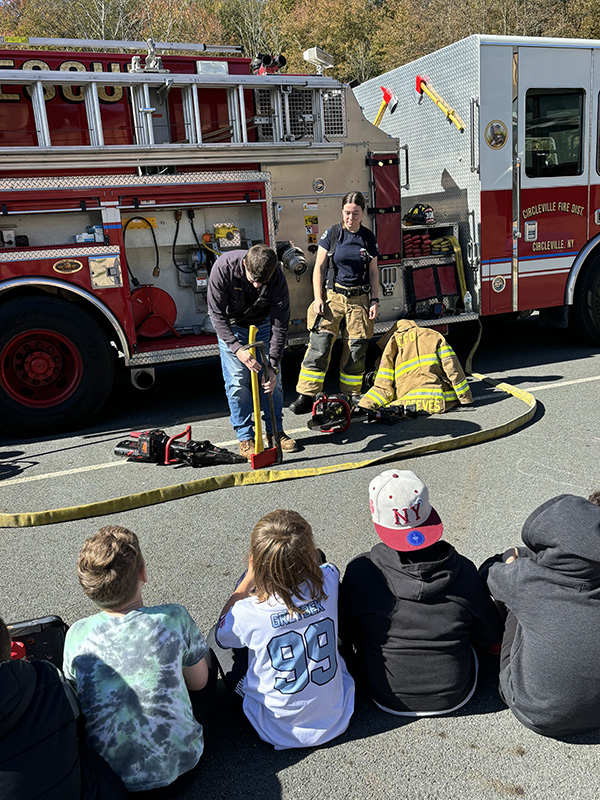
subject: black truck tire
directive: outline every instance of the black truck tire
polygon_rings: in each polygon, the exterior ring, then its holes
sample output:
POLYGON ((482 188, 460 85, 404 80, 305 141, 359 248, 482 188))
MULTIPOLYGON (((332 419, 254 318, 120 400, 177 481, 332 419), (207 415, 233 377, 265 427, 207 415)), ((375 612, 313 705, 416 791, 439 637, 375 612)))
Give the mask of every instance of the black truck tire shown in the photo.
POLYGON ((584 268, 584 272, 580 276, 576 286, 572 311, 572 318, 573 326, 579 338, 590 344, 600 344, 600 256, 596 256, 584 268))
POLYGON ((57 298, 36 295, 0 302, 0 427, 10 433, 18 433, 32 436, 85 426, 104 404, 112 388, 115 372, 115 352, 100 325, 82 309, 71 302, 57 298))

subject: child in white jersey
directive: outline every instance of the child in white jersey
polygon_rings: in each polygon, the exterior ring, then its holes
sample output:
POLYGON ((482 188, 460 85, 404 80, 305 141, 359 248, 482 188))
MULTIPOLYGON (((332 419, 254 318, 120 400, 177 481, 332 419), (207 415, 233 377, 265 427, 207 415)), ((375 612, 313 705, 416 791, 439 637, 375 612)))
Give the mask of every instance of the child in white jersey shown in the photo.
POLYGON ((226 684, 243 698, 243 711, 261 738, 278 749, 315 746, 333 739, 347 729, 354 705, 354 684, 337 649, 338 626, 337 607, 339 572, 333 564, 321 563, 314 543, 311 526, 299 513, 287 510, 275 510, 261 519, 252 531, 248 569, 224 608, 216 632, 217 654, 226 684))

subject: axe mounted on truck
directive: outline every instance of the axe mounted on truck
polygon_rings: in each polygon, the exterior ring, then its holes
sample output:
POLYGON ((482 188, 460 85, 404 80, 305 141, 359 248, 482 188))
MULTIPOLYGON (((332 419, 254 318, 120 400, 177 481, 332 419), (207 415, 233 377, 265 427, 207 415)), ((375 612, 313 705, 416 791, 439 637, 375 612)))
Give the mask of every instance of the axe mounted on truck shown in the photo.
POLYGON ((382 86, 381 89, 383 93, 383 98, 373 123, 378 128, 384 115, 385 110, 389 108, 389 113, 393 115, 398 105, 398 98, 387 88, 382 86))
POLYGON ((420 96, 419 103, 421 103, 423 98, 423 94, 426 94, 445 114, 448 120, 455 125, 460 133, 463 133, 465 129, 465 124, 457 112, 446 103, 433 88, 429 79, 417 74, 416 79, 416 91, 420 96))

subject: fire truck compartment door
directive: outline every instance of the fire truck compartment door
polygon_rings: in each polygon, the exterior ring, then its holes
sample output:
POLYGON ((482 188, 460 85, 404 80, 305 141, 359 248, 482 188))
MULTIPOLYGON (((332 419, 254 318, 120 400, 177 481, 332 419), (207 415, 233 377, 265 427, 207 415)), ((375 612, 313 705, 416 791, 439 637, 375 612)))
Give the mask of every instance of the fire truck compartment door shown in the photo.
POLYGON ((516 140, 515 179, 513 183, 513 224, 514 240, 512 270, 513 286, 513 310, 533 309, 563 304, 566 280, 575 256, 588 240, 588 214, 589 150, 592 59, 592 48, 558 48, 546 46, 518 47, 516 77, 516 106, 513 110, 513 144, 516 140))

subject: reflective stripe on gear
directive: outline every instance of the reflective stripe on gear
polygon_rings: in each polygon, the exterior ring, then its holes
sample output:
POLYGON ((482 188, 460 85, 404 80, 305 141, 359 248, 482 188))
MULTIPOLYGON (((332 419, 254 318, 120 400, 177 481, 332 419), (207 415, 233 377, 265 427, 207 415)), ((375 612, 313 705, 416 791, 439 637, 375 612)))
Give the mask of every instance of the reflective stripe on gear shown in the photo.
POLYGON ((348 386, 354 389, 354 393, 360 390, 362 386, 363 378, 363 372, 359 375, 349 375, 348 373, 340 372, 340 385, 348 386))
POLYGON ((462 395, 469 391, 469 386, 467 381, 465 377, 464 381, 463 381, 453 387, 456 394, 458 395, 462 395))
POLYGON ((427 356, 420 357, 406 361, 394 368, 394 377, 396 378, 407 373, 418 369, 423 366, 426 367, 431 364, 439 364, 440 362, 436 354, 427 356))
POLYGON ((370 404, 364 406, 368 408, 375 408, 386 404, 390 402, 386 396, 381 390, 372 386, 362 399, 360 405, 364 401, 370 404))

